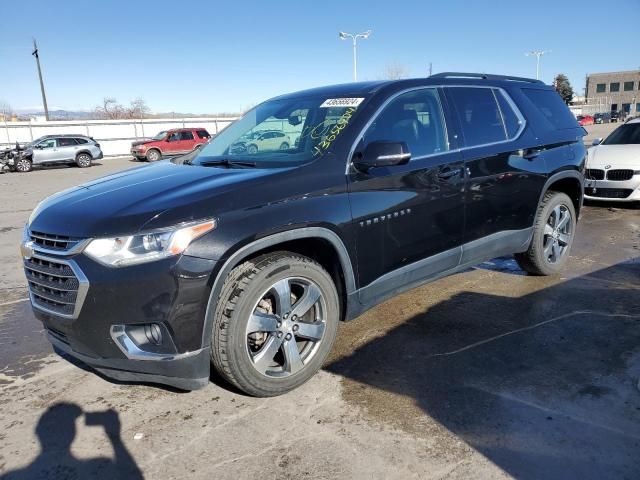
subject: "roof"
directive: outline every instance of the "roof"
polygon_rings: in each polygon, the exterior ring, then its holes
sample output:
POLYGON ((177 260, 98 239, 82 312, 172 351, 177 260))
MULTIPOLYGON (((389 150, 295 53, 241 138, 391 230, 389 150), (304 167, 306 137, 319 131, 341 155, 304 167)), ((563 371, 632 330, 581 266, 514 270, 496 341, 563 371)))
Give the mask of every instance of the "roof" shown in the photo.
POLYGON ((416 86, 442 85, 453 84, 473 85, 484 84, 495 86, 508 86, 516 83, 523 84, 533 87, 552 87, 545 85, 542 81, 530 78, 478 73, 444 72, 427 77, 393 80, 359 82, 331 85, 294 92, 273 98, 275 100, 308 96, 342 97, 349 96, 365 96, 376 92, 384 87, 395 85, 410 88, 416 86))

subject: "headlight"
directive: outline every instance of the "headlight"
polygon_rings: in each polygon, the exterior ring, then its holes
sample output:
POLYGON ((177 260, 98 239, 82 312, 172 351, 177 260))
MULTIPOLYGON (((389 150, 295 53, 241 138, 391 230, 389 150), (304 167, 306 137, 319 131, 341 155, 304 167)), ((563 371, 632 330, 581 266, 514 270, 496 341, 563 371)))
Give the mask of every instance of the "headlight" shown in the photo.
POLYGON ((98 238, 91 241, 84 251, 88 256, 105 265, 113 267, 118 267, 153 261, 183 253, 192 241, 215 228, 216 224, 214 219, 203 222, 161 231, 156 231, 127 236, 104 238, 98 238))

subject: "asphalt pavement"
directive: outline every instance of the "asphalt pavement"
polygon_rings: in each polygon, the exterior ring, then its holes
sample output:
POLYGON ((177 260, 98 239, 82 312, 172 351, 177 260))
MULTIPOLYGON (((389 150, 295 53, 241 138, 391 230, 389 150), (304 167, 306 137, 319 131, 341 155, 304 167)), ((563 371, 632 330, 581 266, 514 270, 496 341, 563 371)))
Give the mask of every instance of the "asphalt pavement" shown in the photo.
POLYGON ((137 164, 125 158, 103 160, 91 169, 58 168, 0 177, 0 478, 328 478, 472 478, 640 479, 640 210, 606 203, 585 206, 567 269, 558 277, 529 277, 509 258, 501 258, 397 296, 340 328, 337 343, 323 370, 303 387, 279 398, 255 399, 240 394, 214 376, 207 388, 189 394, 155 386, 114 383, 54 355, 30 309, 18 253, 23 224, 36 203, 50 193, 137 164))

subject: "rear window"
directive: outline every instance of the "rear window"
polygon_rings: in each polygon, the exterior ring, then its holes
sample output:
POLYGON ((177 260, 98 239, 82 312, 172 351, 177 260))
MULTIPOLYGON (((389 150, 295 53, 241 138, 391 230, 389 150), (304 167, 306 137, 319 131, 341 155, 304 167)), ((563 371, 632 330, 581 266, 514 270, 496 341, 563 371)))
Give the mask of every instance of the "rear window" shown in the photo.
POLYGON ((196 135, 201 139, 209 138, 210 137, 209 133, 205 130, 197 130, 196 135))
POLYGON ((64 137, 62 138, 58 138, 58 146, 60 147, 77 145, 76 139, 72 138, 68 138, 64 137))
POLYGON ((561 98, 554 90, 531 89, 525 88, 521 90, 525 96, 529 98, 535 106, 543 115, 551 126, 556 129, 564 129, 577 127, 577 122, 575 118, 561 98))

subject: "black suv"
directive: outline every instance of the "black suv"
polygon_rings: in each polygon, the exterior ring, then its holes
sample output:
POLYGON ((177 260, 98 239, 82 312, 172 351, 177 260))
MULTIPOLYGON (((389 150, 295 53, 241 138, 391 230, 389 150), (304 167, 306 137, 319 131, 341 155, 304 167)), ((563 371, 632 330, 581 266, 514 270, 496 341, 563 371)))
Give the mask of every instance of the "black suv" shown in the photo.
POLYGON ((37 206, 26 225, 22 250, 32 305, 54 347, 114 379, 157 382, 191 390, 208 384, 211 364, 227 380, 249 394, 261 396, 279 395, 307 381, 321 366, 333 344, 339 320, 350 320, 382 301, 408 289, 497 256, 514 254, 522 269, 537 276, 557 273, 569 256, 583 196, 584 131, 553 89, 535 80, 488 75, 450 73, 420 79, 358 83, 314 89, 278 97, 257 106, 197 152, 118 173, 54 195, 37 206), (288 148, 234 149, 239 141, 263 130, 280 131, 292 140, 288 148))

